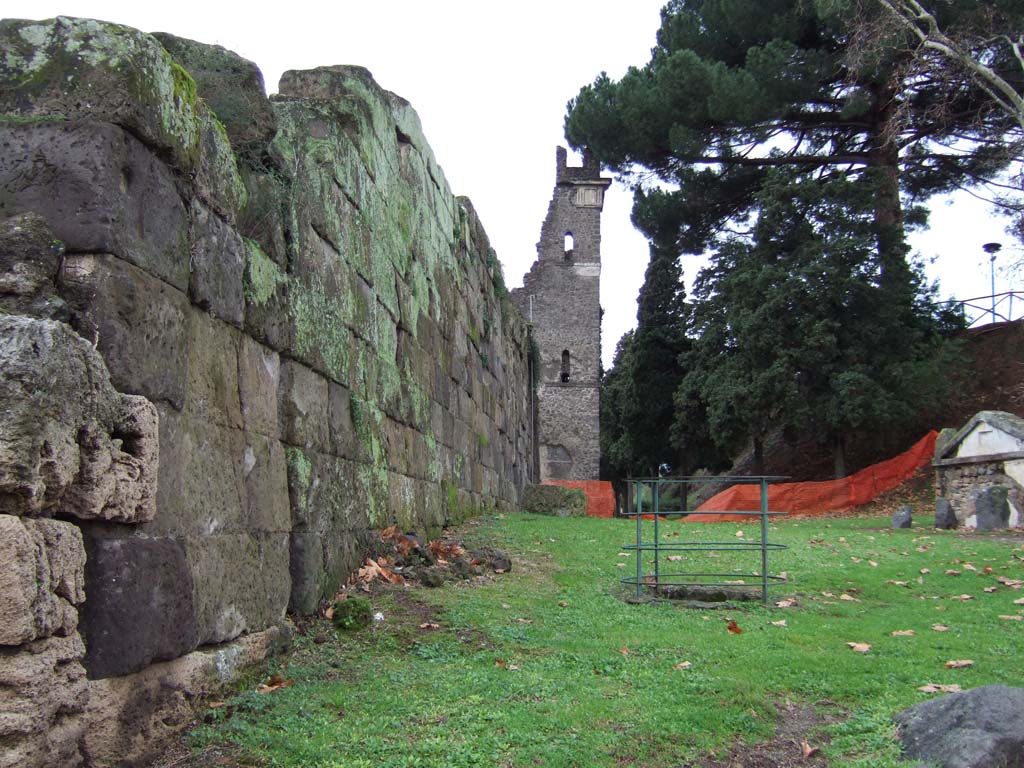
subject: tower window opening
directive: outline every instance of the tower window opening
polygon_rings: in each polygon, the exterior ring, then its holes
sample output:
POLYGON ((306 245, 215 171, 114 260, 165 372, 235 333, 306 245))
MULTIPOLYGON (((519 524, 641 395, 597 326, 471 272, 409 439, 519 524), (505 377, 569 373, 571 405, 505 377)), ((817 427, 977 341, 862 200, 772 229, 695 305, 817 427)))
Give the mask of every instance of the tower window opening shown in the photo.
POLYGON ((574 249, 574 237, 572 233, 567 231, 564 237, 564 258, 568 260, 572 258, 574 249))
POLYGON ((569 382, 570 378, 570 354, 568 350, 564 350, 562 353, 561 360, 560 380, 563 384, 569 382))

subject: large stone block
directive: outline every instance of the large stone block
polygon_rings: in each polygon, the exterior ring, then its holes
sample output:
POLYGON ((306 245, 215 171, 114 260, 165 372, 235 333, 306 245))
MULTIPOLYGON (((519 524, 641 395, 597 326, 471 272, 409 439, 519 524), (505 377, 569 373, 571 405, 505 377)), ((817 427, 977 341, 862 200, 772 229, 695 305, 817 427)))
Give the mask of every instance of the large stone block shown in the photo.
POLYGON ((192 309, 189 314, 188 371, 186 402, 186 413, 191 417, 224 427, 239 429, 243 427, 238 377, 238 364, 241 341, 241 333, 233 327, 222 322, 204 312, 192 309))
POLYGON ((138 673, 88 682, 88 704, 84 716, 87 725, 81 745, 90 768, 124 768, 146 765, 165 751, 172 738, 194 721, 196 704, 219 692, 225 685, 237 680, 245 669, 284 649, 291 640, 286 626, 276 626, 263 632, 247 635, 230 644, 192 652, 178 659, 153 665, 138 673))
POLYGON ((194 304, 226 322, 238 327, 242 326, 244 316, 243 279, 247 256, 247 248, 239 234, 201 202, 193 200, 189 206, 191 271, 189 286, 189 294, 194 304))
POLYGON ((286 450, 292 521, 290 568, 292 577, 290 608, 303 614, 313 612, 321 599, 330 597, 351 571, 359 565, 370 525, 369 507, 378 502, 384 507, 387 490, 387 472, 375 472, 373 467, 289 446, 286 450))
POLYGON ((63 513, 85 519, 101 519, 134 522, 149 520, 155 513, 155 493, 159 460, 155 409, 145 398, 117 393, 111 385, 107 369, 93 347, 64 323, 5 315, 0 316, 0 370, 0 402, 5 403, 4 419, 0 420, 0 512, 23 515, 58 509, 63 513))
POLYGON ((0 635, 0 646, 15 646, 53 635, 71 636, 77 628, 78 615, 74 606, 84 601, 84 575, 85 553, 79 529, 72 524, 46 519, 34 520, 0 514, 0 635))
POLYGON ((198 193, 229 218, 244 204, 245 191, 238 174, 236 162, 224 130, 203 100, 197 97, 195 82, 154 37, 124 26, 94 20, 60 17, 44 21, 4 20, 0 26, 0 45, 6 53, 0 64, 0 111, 25 117, 99 121, 118 125, 168 158, 192 180, 198 193))
POLYGON ((236 533, 244 529, 246 516, 244 468, 246 437, 243 432, 179 414, 165 407, 161 407, 160 438, 163 454, 157 497, 158 512, 154 520, 143 528, 147 535, 210 535, 220 533, 236 533))
POLYGON ((85 526, 87 556, 85 573, 87 600, 82 609, 81 622, 87 649, 85 665, 92 679, 122 675, 142 669, 153 662, 175 658, 194 649, 199 641, 195 616, 193 579, 180 544, 172 538, 108 538, 106 531, 95 526, 85 526))
POLYGON ((245 434, 246 443, 243 468, 246 509, 245 526, 247 530, 262 532, 288 532, 291 520, 287 476, 287 468, 284 449, 280 441, 255 434, 245 434))
POLYGON ((188 217, 169 170, 133 136, 113 125, 102 123, 60 122, 20 124, 0 121, 0 218, 23 212, 38 212, 70 252, 113 253, 179 289, 186 290, 189 276, 188 217))
POLYGON ((56 278, 64 253, 64 246, 55 236, 43 217, 34 213, 15 215, 0 221, 0 313, 29 315, 34 317, 66 320, 68 312, 63 299, 56 294, 56 278))
POLYGON ((129 263, 110 254, 67 256, 61 275, 62 291, 72 310, 72 324, 80 334, 93 341, 111 370, 111 381, 119 391, 144 396, 153 401, 166 401, 179 410, 184 406, 187 374, 187 358, 189 301, 184 294, 129 263))
POLYGON ((78 633, 64 637, 52 637, 35 641, 13 651, 0 654, 0 744, 0 768, 76 768, 83 763, 78 744, 85 733, 86 724, 82 714, 88 702, 88 692, 85 671, 81 663, 85 650, 78 633))
POLYGON ((156 32, 152 34, 173 57, 194 78, 198 94, 223 124, 233 148, 243 161, 258 165, 277 129, 277 120, 265 90, 263 76, 255 64, 220 46, 204 44, 165 33, 156 32))
POLYGON ((973 493, 971 499, 974 514, 968 518, 967 527, 974 527, 980 531, 998 530, 1009 527, 1010 513, 1010 507, 1008 501, 1009 487, 1002 485, 995 485, 978 490, 973 493))
POLYGON ((223 643, 245 632, 256 632, 281 622, 284 618, 290 592, 288 535, 284 533, 267 533, 190 537, 185 542, 188 566, 196 586, 194 600, 199 644, 223 643))
POLYGON ((282 439, 289 444, 310 448, 323 452, 329 450, 329 389, 327 379, 304 365, 291 360, 284 360, 281 364, 278 394, 278 409, 282 439))
POLYGON ((280 438, 278 418, 278 402, 277 397, 280 375, 280 359, 278 353, 260 344, 247 335, 242 335, 239 353, 238 372, 240 404, 244 427, 247 432, 255 432, 269 437, 280 438))

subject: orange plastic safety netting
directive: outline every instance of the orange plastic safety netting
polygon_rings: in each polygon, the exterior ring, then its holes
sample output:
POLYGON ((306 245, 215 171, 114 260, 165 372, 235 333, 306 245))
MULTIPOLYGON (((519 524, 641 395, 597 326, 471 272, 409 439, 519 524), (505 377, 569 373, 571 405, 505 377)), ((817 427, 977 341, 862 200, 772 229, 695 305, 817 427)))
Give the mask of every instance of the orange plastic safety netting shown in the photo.
POLYGON ((556 485, 567 488, 582 490, 587 498, 586 514, 593 517, 610 518, 614 516, 615 510, 615 498, 612 483, 607 481, 548 480, 543 483, 549 485, 556 485))
MULTIPOLYGON (((848 509, 868 503, 880 494, 896 487, 908 479, 921 467, 929 463, 934 453, 937 432, 931 431, 904 453, 864 469, 843 479, 829 481, 769 484, 768 489, 768 509, 772 511, 803 515, 813 515, 848 509)), ((760 509, 760 488, 756 485, 734 485, 711 498, 698 508, 698 512, 731 511, 754 511, 760 509)), ((749 517, 711 514, 693 514, 684 519, 695 522, 749 521, 749 517)))

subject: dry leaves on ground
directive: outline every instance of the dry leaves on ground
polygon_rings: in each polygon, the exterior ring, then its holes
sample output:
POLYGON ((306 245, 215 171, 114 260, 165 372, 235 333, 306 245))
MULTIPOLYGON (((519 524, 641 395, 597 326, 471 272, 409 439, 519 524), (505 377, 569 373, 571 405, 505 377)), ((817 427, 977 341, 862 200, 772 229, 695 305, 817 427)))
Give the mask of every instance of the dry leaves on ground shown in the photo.
POLYGON ((729 633, 738 635, 743 633, 743 630, 739 627, 737 623, 734 619, 729 619, 727 625, 727 629, 729 633))
POLYGON ((674 670, 680 671, 685 670, 691 667, 692 663, 688 661, 684 661, 676 664, 673 667, 674 670))
POLYGON ((1024 621, 1024 616, 1018 615, 999 615, 998 618, 1003 620, 1018 621, 1024 621))
POLYGON ((808 759, 817 754, 820 750, 820 748, 811 746, 806 740, 801 740, 801 751, 803 759, 808 759))
POLYGON ((947 661, 944 666, 948 669, 956 669, 969 667, 975 663, 971 660, 955 660, 947 661))
POLYGON ((963 689, 959 685, 953 684, 939 684, 929 683, 919 687, 916 690, 928 693, 934 693, 939 692, 946 693, 959 692, 963 689))
POLYGON ((938 632, 944 632, 950 630, 949 626, 941 624, 931 624, 931 629, 938 632))
POLYGON ((280 675, 274 675, 258 686, 255 691, 259 694, 267 694, 281 689, 290 687, 294 685, 294 680, 290 678, 287 679, 280 675))
POLYGON ((915 636, 916 632, 913 630, 896 630, 891 633, 892 636, 915 636))
POLYGON ((779 608, 787 608, 792 607, 798 605, 798 601, 794 598, 788 598, 775 602, 775 606, 779 608))
POLYGON ((847 642, 847 646, 852 650, 858 653, 868 653, 872 647, 870 644, 857 642, 847 642))
POLYGON ((779 621, 774 621, 770 623, 774 626, 781 627, 786 627, 787 625, 787 621, 785 620, 781 620, 779 621))

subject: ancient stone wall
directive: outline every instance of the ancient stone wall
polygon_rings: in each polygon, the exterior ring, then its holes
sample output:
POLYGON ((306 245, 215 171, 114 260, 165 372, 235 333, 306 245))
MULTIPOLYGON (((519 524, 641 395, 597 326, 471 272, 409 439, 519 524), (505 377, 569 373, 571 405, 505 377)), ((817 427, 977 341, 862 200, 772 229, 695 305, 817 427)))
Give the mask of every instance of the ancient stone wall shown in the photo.
POLYGON ((568 166, 566 149, 559 147, 556 153, 556 182, 538 245, 538 258, 524 278, 524 286, 513 291, 513 301, 530 323, 540 352, 537 412, 540 479, 598 479, 600 462, 599 433, 600 349, 600 220, 604 192, 611 180, 600 177, 600 167, 588 153, 581 168, 568 166))
POLYGON ((0 343, 4 417, 0 424, 0 524, 10 557, 0 558, 3 621, 0 710, 23 714, 0 719, 0 741, 13 746, 0 765, 103 765, 137 761, 179 722, 184 701, 215 683, 233 665, 197 655, 197 648, 247 639, 231 659, 248 658, 271 645, 287 609, 311 613, 361 561, 374 530, 394 522, 427 534, 480 508, 514 506, 532 469, 527 329, 504 289, 499 265, 469 201, 453 197, 407 102, 381 89, 360 67, 334 67, 284 74, 276 97, 267 100, 256 66, 220 48, 88 20, 61 18, 44 22, 3 21, 0 32, 0 343))

